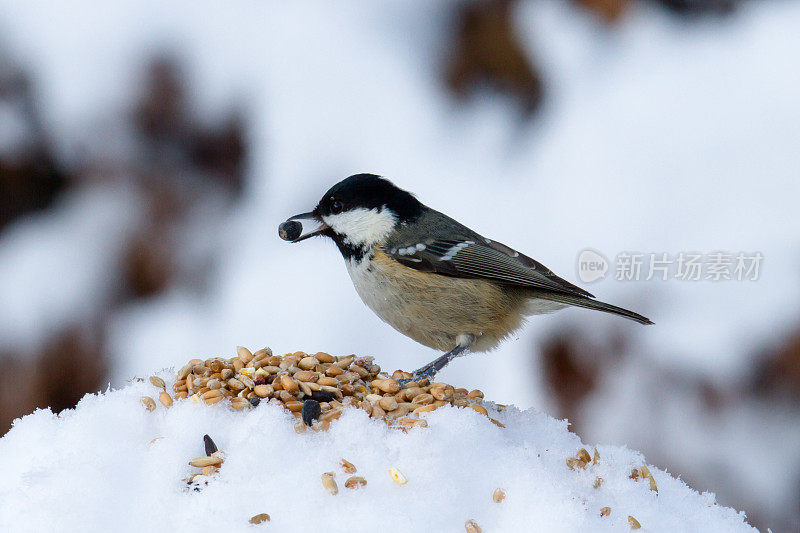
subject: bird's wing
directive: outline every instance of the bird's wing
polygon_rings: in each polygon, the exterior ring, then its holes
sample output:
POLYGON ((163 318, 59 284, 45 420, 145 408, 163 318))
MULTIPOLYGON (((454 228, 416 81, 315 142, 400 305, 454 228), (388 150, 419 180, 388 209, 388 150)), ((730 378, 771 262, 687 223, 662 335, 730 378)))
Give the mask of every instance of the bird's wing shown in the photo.
POLYGON ((484 278, 507 284, 547 290, 593 298, 593 295, 559 277, 539 262, 516 251, 501 243, 475 235, 469 238, 449 239, 429 239, 423 243, 408 243, 402 246, 392 244, 384 251, 391 257, 407 267, 460 278, 484 278))

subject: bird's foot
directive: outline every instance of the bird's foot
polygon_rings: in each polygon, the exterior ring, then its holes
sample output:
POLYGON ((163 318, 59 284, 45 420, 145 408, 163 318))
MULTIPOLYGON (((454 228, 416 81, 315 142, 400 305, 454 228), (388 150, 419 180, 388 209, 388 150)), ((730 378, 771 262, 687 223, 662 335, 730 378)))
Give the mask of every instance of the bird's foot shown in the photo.
POLYGON ((458 338, 459 341, 456 347, 440 356, 434 360, 414 371, 411 378, 398 380, 401 386, 403 386, 412 381, 418 382, 425 379, 429 383, 433 380, 434 376, 446 366, 451 361, 455 358, 468 353, 470 346, 475 342, 475 336, 471 335, 465 335, 458 338))
POLYGON ((405 387, 409 382, 414 382, 422 386, 426 385, 433 381, 434 376, 436 375, 437 371, 432 365, 426 365, 413 372, 411 378, 403 378, 397 380, 401 387, 405 387))

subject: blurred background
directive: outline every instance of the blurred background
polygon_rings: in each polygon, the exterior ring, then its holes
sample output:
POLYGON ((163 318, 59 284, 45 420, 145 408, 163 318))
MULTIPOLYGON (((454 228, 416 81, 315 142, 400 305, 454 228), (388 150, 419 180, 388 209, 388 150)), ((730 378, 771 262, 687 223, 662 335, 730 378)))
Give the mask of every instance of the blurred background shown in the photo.
POLYGON ((83 396, 197 357, 234 354, 235 346, 374 355, 383 369, 416 368, 438 355, 393 331, 360 303, 335 246, 321 239, 290 246, 277 238, 277 225, 290 215, 311 209, 328 186, 355 172, 380 173, 478 231, 521 250, 605 300, 639 311, 657 322, 648 327, 580 309, 539 318, 495 352, 457 360, 440 375, 446 382, 484 390, 487 398, 568 418, 585 443, 627 444, 700 491, 714 491, 720 503, 744 510, 753 525, 778 531, 800 530, 800 102, 800 3, 785 0, 517 0, 378 2, 142 1, 52 3, 0 0, 0 395, 0 434, 35 407, 70 408, 83 396), (622 253, 762 253, 757 280, 660 279, 617 280, 615 258, 622 253), (591 247, 611 262, 606 278, 587 285, 578 278, 578 254, 591 247))

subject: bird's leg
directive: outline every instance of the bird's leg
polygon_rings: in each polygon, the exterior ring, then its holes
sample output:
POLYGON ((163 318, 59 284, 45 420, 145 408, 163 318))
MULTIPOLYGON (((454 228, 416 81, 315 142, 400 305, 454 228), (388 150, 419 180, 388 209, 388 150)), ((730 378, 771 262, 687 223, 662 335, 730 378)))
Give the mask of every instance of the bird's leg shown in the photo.
POLYGON ((475 336, 471 335, 460 335, 457 340, 458 343, 456 347, 427 364, 414 371, 410 380, 400 380, 400 382, 417 381, 426 377, 430 382, 435 375, 445 367, 451 361, 457 357, 465 355, 469 352, 469 349, 475 340, 475 336))

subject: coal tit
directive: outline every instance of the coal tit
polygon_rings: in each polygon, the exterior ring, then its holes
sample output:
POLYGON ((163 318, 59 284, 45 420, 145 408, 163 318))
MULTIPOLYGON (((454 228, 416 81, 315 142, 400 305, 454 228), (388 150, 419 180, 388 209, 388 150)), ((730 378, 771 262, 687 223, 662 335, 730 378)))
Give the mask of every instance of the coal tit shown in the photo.
POLYGON ((345 260, 348 272, 362 301, 385 322, 419 343, 446 353, 414 372, 414 379, 431 378, 454 358, 467 352, 491 350, 521 326, 527 316, 550 312, 569 306, 588 308, 621 316, 643 324, 653 324, 648 318, 634 312, 593 299, 593 295, 557 276, 543 265, 505 245, 482 236, 451 218, 422 204, 412 194, 374 174, 359 174, 348 177, 328 190, 313 211, 293 216, 283 223, 279 231, 283 239, 299 242, 315 235, 327 236, 334 241, 345 260), (298 220, 312 220, 320 224, 313 231, 299 233, 298 220))

